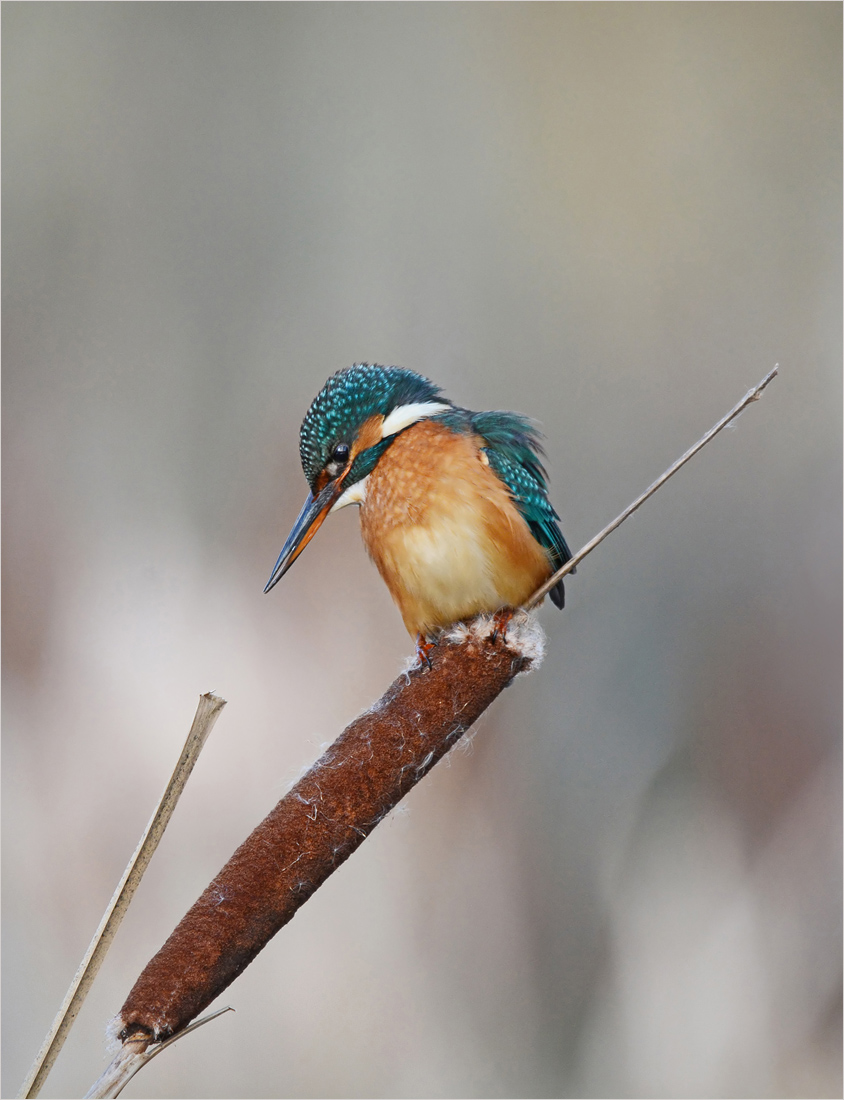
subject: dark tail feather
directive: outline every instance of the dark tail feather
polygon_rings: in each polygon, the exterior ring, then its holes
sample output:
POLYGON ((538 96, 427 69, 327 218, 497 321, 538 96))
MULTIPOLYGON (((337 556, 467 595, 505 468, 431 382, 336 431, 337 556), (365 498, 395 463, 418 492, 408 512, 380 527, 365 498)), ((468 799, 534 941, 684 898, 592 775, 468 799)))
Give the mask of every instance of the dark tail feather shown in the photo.
POLYGON ((564 582, 561 580, 550 590, 549 594, 552 601, 561 611, 565 605, 565 595, 564 582))

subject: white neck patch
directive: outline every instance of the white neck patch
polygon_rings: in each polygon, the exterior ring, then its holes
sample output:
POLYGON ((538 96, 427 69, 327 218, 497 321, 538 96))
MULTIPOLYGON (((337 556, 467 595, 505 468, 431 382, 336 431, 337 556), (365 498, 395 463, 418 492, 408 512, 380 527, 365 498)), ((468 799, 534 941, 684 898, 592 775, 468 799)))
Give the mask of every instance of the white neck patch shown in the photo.
POLYGON ((384 420, 382 426, 382 439, 393 435, 416 422, 452 408, 450 404, 434 402, 425 402, 400 406, 394 409, 384 420))
POLYGON ((332 513, 351 504, 355 504, 360 505, 365 501, 366 497, 369 475, 368 475, 345 490, 335 502, 330 510, 332 513))

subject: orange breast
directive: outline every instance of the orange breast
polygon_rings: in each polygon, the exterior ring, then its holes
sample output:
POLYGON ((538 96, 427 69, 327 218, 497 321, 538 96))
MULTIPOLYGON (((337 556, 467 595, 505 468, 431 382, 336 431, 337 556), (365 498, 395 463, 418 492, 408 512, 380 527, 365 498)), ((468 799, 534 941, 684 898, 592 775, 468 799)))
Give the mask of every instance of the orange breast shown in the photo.
POLYGON ((403 432, 386 452, 368 478, 366 498, 361 507, 361 528, 365 545, 401 611, 406 627, 412 633, 428 633, 455 621, 523 602, 552 573, 548 555, 534 538, 503 485, 485 462, 478 437, 454 433, 432 421, 423 420, 403 432))

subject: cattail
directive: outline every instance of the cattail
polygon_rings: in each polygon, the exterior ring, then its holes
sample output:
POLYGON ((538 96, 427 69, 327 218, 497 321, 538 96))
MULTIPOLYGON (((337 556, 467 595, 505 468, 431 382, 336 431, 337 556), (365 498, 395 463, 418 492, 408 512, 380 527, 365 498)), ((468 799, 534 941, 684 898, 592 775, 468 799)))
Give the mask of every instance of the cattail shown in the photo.
POLYGON ((445 755, 514 677, 542 659, 543 640, 540 627, 523 613, 496 637, 489 617, 458 626, 439 643, 430 668, 423 666, 401 675, 375 705, 355 720, 259 825, 202 894, 140 976, 111 1028, 123 1040, 145 1033, 153 1043, 182 1030, 235 979, 333 871, 343 863, 396 804, 445 755))

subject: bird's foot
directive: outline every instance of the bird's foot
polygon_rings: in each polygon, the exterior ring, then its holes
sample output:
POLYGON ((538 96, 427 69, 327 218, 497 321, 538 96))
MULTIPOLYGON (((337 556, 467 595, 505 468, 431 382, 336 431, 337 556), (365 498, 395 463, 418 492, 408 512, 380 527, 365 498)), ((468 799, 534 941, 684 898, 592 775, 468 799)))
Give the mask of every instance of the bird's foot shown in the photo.
POLYGON ((423 662, 427 664, 428 668, 432 668, 432 664, 429 656, 430 652, 433 648, 438 647, 438 643, 434 640, 429 640, 424 634, 420 633, 417 635, 416 648, 416 654, 418 663, 418 667, 421 667, 423 662))
POLYGON ((515 613, 515 609, 511 608, 502 608, 495 612, 492 617, 494 628, 489 640, 494 645, 500 633, 503 642, 506 642, 506 637, 507 629, 515 613))

